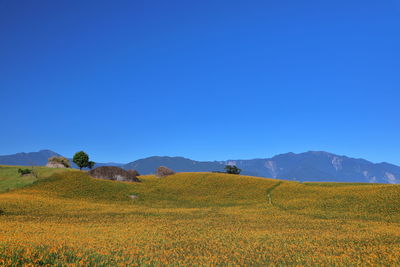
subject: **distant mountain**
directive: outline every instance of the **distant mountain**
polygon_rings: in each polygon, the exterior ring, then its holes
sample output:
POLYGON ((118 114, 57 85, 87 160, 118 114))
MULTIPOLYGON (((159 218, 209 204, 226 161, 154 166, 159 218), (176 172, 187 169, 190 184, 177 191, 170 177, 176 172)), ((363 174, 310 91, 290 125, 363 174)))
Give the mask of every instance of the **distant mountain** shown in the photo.
POLYGON ((341 156, 326 152, 318 151, 310 151, 304 153, 296 154, 292 153, 282 154, 269 159, 237 160, 230 160, 224 163, 229 164, 236 165, 243 170, 243 174, 245 174, 282 179, 302 181, 322 181, 345 182, 387 183, 400 183, 400 167, 387 163, 374 163, 361 159, 357 159, 341 156))
POLYGON ((214 162, 208 161, 200 162, 202 161, 196 161, 189 159, 181 157, 163 157, 155 156, 137 160, 133 162, 121 166, 126 169, 133 169, 137 170, 141 174, 149 174, 154 173, 156 169, 160 166, 166 166, 177 172, 202 172, 219 171, 223 171, 224 165, 219 162, 215 161, 214 162))
POLYGON ((0 164, 3 165, 19 165, 26 166, 35 165, 39 166, 46 165, 49 158, 53 156, 61 156, 58 154, 50 150, 41 150, 37 152, 23 153, 25 152, 9 155, 0 156, 0 164))
MULTIPOLYGON (((303 153, 287 153, 264 159, 237 160, 217 161, 196 161, 181 157, 162 157, 156 156, 137 160, 127 164, 115 163, 96 163, 95 167, 104 166, 117 166, 127 169, 135 169, 142 174, 149 174, 154 173, 156 168, 160 166, 166 166, 177 172, 200 172, 223 171, 226 164, 235 165, 242 169, 242 174, 263 177, 299 181, 344 182, 387 183, 400 183, 400 167, 389 163, 374 163, 361 159, 351 158, 321 151, 311 151, 303 153)), ((55 156, 59 156, 59 154, 49 150, 40 150, 42 151, 29 153, 21 153, 5 156, 0 156, 0 165, 46 165, 48 157, 55 156)))

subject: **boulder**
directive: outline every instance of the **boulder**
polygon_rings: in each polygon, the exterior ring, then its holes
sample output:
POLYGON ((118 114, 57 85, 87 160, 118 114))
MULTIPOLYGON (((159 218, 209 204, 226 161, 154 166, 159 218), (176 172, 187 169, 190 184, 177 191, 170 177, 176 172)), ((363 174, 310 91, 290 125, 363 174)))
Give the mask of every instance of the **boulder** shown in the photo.
POLYGON ((161 167, 157 168, 155 175, 159 178, 163 178, 170 175, 175 174, 175 172, 168 168, 164 166, 159 166, 161 167))
POLYGON ((101 166, 103 167, 98 167, 88 172, 90 176, 95 177, 93 178, 112 180, 120 181, 137 182, 141 182, 136 176, 129 172, 121 168, 112 166, 101 166))

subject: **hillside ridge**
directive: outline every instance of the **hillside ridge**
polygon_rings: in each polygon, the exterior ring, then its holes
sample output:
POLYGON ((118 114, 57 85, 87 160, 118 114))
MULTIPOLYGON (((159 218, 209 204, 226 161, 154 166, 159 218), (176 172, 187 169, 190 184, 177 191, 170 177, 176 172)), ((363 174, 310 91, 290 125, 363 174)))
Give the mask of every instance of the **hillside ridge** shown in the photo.
MULTIPOLYGON (((236 165, 242 170, 242 174, 252 176, 276 178, 297 181, 344 182, 379 183, 400 183, 400 167, 386 162, 377 163, 373 163, 364 159, 354 158, 334 154, 329 152, 321 151, 309 151, 297 154, 292 152, 277 155, 271 158, 262 158, 242 160, 237 160, 233 159, 224 161, 198 161, 183 157, 158 156, 154 156, 136 160, 126 164, 120 163, 96 163, 96 167, 108 165, 121 167, 125 169, 135 169, 142 174, 152 174, 157 167, 162 166, 166 166, 178 172, 200 172, 223 171, 226 164, 236 165)), ((38 152, 24 153, 20 153, 12 155, 0 156, 0 164, 9 165, 32 165, 32 161, 37 165, 45 165, 47 161, 47 157, 60 154, 49 150, 42 150, 38 152)))

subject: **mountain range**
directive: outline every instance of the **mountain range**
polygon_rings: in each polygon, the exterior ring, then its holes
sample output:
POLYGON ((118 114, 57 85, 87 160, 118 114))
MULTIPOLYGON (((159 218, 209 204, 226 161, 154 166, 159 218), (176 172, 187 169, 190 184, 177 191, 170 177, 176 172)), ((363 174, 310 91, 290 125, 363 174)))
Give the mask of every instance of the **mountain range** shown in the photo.
MULTIPOLYGON (((389 163, 375 163, 362 159, 357 159, 321 151, 310 151, 297 154, 293 153, 282 154, 269 158, 242 160, 212 161, 197 161, 181 157, 163 157, 155 156, 137 160, 126 164, 120 163, 96 163, 96 167, 101 166, 117 166, 127 169, 135 169, 142 174, 149 174, 154 173, 155 169, 160 166, 166 166, 177 172, 199 172, 220 171, 224 170, 225 165, 235 165, 242 170, 242 174, 263 177, 298 181, 343 182, 388 183, 400 183, 400 167, 389 163)), ((0 156, 0 165, 20 165, 25 166, 36 165, 41 166, 46 165, 48 157, 61 155, 50 150, 41 150, 37 152, 23 153, 19 153, 11 155, 0 156)))

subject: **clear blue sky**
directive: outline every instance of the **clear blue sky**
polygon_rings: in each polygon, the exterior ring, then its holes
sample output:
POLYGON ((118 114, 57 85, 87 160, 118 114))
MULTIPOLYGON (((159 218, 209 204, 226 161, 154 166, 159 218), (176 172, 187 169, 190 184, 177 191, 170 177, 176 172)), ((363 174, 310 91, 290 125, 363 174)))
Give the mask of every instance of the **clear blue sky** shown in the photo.
POLYGON ((0 0, 0 155, 47 148, 68 156, 81 149, 86 151, 98 162, 110 161, 125 162, 152 155, 177 155, 199 160, 243 159, 272 156, 279 153, 323 150, 378 162, 385 161, 400 165, 400 0, 353 1, 349 0, 321 1, 276 0, 272 1, 98 1, 34 1, 0 0))

